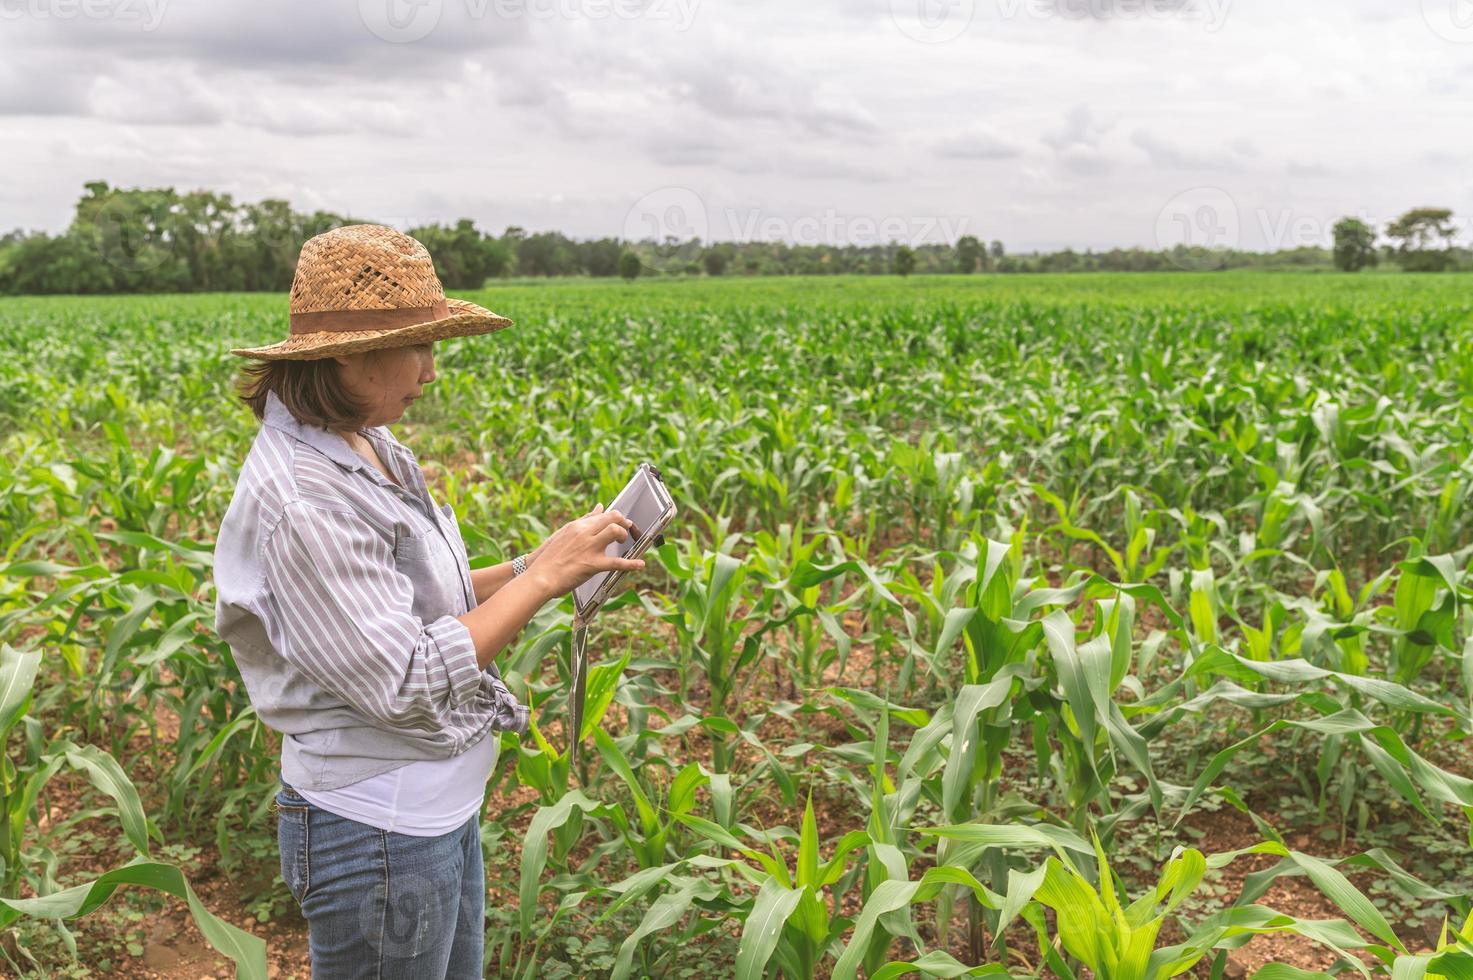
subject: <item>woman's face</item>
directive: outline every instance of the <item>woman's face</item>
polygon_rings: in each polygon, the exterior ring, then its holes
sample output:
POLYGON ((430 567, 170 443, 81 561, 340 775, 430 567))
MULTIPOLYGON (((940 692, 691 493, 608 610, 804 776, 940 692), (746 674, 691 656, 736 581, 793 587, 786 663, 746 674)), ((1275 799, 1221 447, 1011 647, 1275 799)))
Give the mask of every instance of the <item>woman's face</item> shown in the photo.
POLYGON ((394 423, 400 419, 412 401, 420 396, 425 385, 435 380, 433 341, 424 344, 363 352, 334 357, 340 366, 340 376, 345 387, 370 407, 363 427, 367 428, 394 423))

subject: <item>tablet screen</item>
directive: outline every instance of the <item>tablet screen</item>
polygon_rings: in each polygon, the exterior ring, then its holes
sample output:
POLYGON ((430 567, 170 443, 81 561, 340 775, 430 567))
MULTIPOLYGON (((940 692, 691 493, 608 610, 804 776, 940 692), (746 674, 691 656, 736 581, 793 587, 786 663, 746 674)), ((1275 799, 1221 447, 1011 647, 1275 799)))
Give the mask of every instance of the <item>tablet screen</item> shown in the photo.
MULTIPOLYGON (((632 480, 606 509, 619 511, 634 522, 635 530, 627 540, 611 542, 605 549, 605 555, 625 557, 632 551, 645 530, 658 523, 667 506, 656 486, 644 469, 639 469, 632 480)), ((610 573, 598 572, 574 590, 576 602, 581 606, 591 599, 610 573)))

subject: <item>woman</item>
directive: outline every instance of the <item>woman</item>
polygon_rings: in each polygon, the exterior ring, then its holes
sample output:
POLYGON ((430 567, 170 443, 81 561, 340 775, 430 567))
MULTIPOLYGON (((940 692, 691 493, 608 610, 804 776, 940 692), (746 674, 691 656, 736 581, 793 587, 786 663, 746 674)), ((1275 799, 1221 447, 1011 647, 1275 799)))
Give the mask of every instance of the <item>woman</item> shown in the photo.
POLYGON ((481 977, 485 894, 478 818, 502 731, 526 732, 529 713, 503 684, 493 660, 543 605, 603 570, 643 568, 643 562, 605 555, 606 545, 627 538, 632 524, 616 511, 595 510, 561 527, 533 552, 493 567, 471 570, 453 509, 433 502, 414 455, 388 429, 435 378, 432 343, 444 337, 488 333, 512 322, 472 303, 447 299, 422 244, 385 226, 355 224, 317 236, 303 246, 291 292, 289 337, 271 346, 231 351, 260 362, 247 370, 241 394, 261 423, 219 531, 216 550, 217 630, 228 643, 258 716, 283 736, 281 788, 275 799, 282 875, 307 920, 313 977, 481 977))

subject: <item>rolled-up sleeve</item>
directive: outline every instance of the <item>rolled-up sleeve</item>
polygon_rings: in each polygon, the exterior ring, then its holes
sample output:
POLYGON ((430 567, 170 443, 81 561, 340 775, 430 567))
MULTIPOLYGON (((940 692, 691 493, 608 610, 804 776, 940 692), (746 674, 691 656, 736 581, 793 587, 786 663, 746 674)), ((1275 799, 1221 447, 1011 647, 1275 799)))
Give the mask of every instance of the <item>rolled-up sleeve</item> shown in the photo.
POLYGON ((458 618, 447 615, 428 623, 412 612, 413 582, 395 567, 391 548, 364 518, 298 501, 288 504, 265 546, 266 579, 279 610, 281 655, 326 690, 379 725, 397 730, 427 732, 445 728, 450 712, 471 702, 480 687, 482 675, 470 631, 458 618))

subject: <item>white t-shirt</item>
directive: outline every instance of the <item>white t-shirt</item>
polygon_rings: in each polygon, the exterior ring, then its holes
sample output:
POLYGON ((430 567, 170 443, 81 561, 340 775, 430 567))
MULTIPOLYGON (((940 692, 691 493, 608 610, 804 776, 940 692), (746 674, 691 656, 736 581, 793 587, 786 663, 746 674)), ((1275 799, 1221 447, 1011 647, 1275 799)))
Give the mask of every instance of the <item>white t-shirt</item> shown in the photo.
POLYGON ((308 801, 332 813, 383 830, 419 837, 438 836, 454 831, 481 810, 487 783, 494 769, 499 751, 499 734, 488 730, 484 737, 464 751, 452 758, 414 761, 400 767, 334 790, 309 790, 296 787, 298 793, 308 801))

